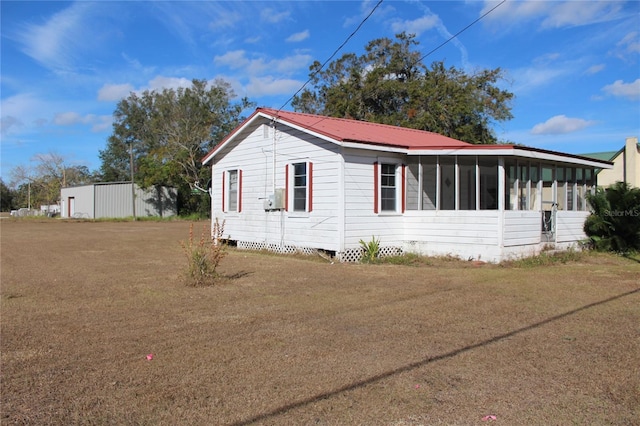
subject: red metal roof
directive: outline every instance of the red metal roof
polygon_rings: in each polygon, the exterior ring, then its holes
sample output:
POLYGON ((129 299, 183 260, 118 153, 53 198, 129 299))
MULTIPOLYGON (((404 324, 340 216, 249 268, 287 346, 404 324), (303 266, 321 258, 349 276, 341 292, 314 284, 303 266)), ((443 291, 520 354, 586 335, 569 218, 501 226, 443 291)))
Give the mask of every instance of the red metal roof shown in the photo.
POLYGON ((456 149, 474 147, 474 145, 431 132, 361 121, 277 110, 268 108, 257 108, 246 120, 237 127, 204 157, 202 161, 205 163, 211 158, 212 154, 223 146, 248 123, 252 121, 259 113, 289 124, 332 139, 338 142, 346 142, 385 146, 404 149, 456 149))
POLYGON ((349 143, 379 146, 409 151, 452 150, 462 150, 471 152, 481 150, 507 150, 514 154, 526 152, 533 152, 546 155, 558 155, 568 160, 573 159, 586 160, 606 166, 612 163, 568 154, 528 147, 521 147, 510 144, 471 144, 431 132, 362 121, 283 111, 267 108, 257 108, 248 118, 228 135, 202 159, 203 164, 207 163, 216 151, 224 146, 239 132, 259 115, 273 119, 280 122, 333 140, 337 143, 349 143))
POLYGON ((257 112, 261 112, 284 121, 323 135, 340 142, 350 142, 379 145, 408 149, 457 148, 469 147, 471 144, 431 132, 369 122, 299 113, 284 111, 279 111, 267 108, 258 108, 257 112))

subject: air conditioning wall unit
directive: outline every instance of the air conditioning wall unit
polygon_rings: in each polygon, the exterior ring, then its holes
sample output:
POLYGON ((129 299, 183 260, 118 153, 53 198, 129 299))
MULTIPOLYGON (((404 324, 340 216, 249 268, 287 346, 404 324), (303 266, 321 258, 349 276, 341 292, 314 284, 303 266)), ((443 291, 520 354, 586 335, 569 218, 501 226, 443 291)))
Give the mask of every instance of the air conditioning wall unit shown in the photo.
POLYGON ((263 206, 265 211, 279 210, 283 210, 285 207, 285 188, 277 188, 274 193, 269 195, 265 198, 263 202, 263 206))

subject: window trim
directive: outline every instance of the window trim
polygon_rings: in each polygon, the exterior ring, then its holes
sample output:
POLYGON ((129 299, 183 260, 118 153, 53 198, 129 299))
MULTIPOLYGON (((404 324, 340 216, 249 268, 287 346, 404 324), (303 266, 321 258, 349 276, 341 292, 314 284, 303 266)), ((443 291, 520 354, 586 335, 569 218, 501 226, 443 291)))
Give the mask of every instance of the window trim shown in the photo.
POLYGON ((285 211, 297 214, 309 213, 313 211, 313 162, 306 160, 302 161, 295 161, 285 165, 285 211), (305 210, 295 210, 295 178, 295 164, 305 164, 305 189, 305 210), (290 174, 290 167, 292 171, 290 174))
POLYGON ((381 214, 385 215, 402 214, 406 211, 406 190, 407 186, 406 181, 406 169, 407 165, 403 163, 398 159, 392 158, 379 158, 373 163, 374 193, 374 214, 381 214), (382 165, 390 165, 394 167, 394 203, 395 205, 393 210, 382 210, 382 165))
POLYGON ((225 213, 242 213, 242 184, 243 178, 242 169, 238 168, 230 168, 222 172, 222 198, 221 202, 222 206, 222 211, 225 213), (231 183, 231 173, 236 171, 237 175, 236 204, 236 208, 232 210, 230 207, 231 195, 231 191, 230 187, 231 183))

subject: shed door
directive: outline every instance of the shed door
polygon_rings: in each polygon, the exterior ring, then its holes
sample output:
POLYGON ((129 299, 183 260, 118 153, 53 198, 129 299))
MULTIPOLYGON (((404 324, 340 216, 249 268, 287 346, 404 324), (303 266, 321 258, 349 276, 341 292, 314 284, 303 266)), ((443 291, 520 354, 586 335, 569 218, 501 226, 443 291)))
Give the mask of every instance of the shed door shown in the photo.
POLYGON ((67 208, 68 216, 69 218, 73 217, 75 213, 75 197, 68 197, 68 210, 67 208))

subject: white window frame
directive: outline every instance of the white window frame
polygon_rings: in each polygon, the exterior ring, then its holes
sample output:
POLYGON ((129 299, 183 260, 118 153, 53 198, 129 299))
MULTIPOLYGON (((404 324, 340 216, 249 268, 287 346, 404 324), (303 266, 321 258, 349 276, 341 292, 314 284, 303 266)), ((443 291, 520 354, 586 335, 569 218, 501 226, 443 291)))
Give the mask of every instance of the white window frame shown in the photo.
POLYGON ((225 181, 224 185, 225 197, 223 209, 224 213, 239 213, 241 204, 240 198, 241 196, 241 172, 240 168, 231 168, 226 170, 225 171, 225 181), (235 184, 235 188, 232 192, 232 177, 234 174, 236 179, 235 184), (235 197, 232 197, 232 193, 235 193, 235 197), (232 198, 235 198, 233 202, 232 204, 232 198), (232 208, 233 203, 236 205, 232 208))
POLYGON ((378 206, 378 215, 393 215, 401 213, 402 193, 403 186, 402 179, 402 165, 398 159, 394 158, 386 158, 380 157, 377 159, 378 175, 378 180, 377 184, 378 188, 377 200, 378 206), (383 210, 382 205, 382 192, 383 188, 382 183, 382 171, 383 165, 390 165, 394 167, 394 173, 395 201, 393 210, 383 210))

